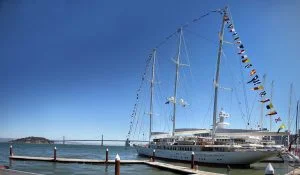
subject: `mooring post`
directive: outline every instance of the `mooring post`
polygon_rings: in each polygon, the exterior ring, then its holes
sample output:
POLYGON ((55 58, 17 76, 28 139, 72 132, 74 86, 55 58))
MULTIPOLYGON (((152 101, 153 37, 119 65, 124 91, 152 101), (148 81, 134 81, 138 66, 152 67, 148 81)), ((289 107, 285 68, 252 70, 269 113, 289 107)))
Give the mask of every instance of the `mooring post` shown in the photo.
POLYGON ((192 152, 191 157, 191 169, 194 169, 194 152, 192 152))
POLYGON ((107 147, 106 152, 106 157, 105 161, 107 164, 108 160, 108 151, 109 151, 107 147))
POLYGON ((10 147, 10 156, 13 156, 13 148, 11 144, 10 147))
POLYGON ((228 164, 227 167, 227 174, 230 175, 231 168, 228 164))
POLYGON ((54 147, 54 161, 56 161, 56 155, 57 149, 58 148, 54 147))
POLYGON ((120 158, 118 154, 117 153, 115 160, 115 175, 120 175, 120 158))
POLYGON ((265 170, 265 175, 274 175, 275 173, 273 166, 272 167, 271 163, 268 163, 268 164, 265 170))
POLYGON ((152 157, 152 161, 155 162, 155 148, 153 151, 152 157))

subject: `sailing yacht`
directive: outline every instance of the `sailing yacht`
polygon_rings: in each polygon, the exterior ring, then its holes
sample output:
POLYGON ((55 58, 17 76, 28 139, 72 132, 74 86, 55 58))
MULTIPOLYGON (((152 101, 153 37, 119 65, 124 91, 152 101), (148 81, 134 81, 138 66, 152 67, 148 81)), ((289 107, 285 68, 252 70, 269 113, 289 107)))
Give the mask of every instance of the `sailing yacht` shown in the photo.
MULTIPOLYGON (((151 141, 151 136, 153 136, 152 128, 153 106, 153 94, 154 76, 156 49, 153 50, 152 78, 150 86, 151 93, 150 100, 150 127, 149 144, 145 145, 134 145, 139 155, 151 157, 155 151, 155 157, 164 159, 184 161, 190 161, 191 157, 191 154, 194 154, 194 158, 196 162, 201 163, 235 165, 248 165, 276 155, 281 151, 281 148, 265 147, 257 141, 256 144, 253 140, 257 140, 253 136, 253 130, 248 136, 245 132, 241 132, 239 135, 229 136, 223 135, 219 131, 225 128, 229 123, 225 122, 225 119, 229 117, 224 111, 218 112, 219 69, 221 60, 221 56, 223 44, 223 36, 226 20, 228 17, 227 8, 220 10, 222 13, 222 21, 221 30, 219 38, 219 46, 217 59, 217 63, 214 86, 214 97, 213 120, 212 130, 189 130, 188 133, 194 133, 189 136, 183 135, 185 136, 178 135, 181 131, 176 129, 176 104, 183 104, 185 103, 183 99, 177 100, 177 89, 180 60, 180 50, 181 44, 182 28, 178 29, 179 39, 176 60, 174 61, 176 65, 176 70, 174 95, 167 101, 173 105, 173 113, 172 120, 173 124, 172 131, 172 136, 159 138, 155 138, 151 141), (252 142, 247 141, 251 138, 252 142), (218 116, 219 121, 216 120, 218 116)), ((255 133, 259 135, 259 130, 255 133)))

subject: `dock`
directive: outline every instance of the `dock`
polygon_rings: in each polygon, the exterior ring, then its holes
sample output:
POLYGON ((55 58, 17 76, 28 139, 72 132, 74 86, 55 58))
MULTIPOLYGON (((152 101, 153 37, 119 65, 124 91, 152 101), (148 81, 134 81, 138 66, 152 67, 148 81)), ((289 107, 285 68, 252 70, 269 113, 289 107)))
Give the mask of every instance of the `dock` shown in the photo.
POLYGON ((291 171, 287 174, 285 175, 299 175, 300 173, 300 168, 295 168, 295 169, 291 171))
MULTIPOLYGON (((33 161, 40 161, 51 162, 68 163, 77 163, 94 164, 114 164, 115 162, 115 160, 108 160, 107 162, 104 160, 88 159, 84 159, 66 158, 56 158, 56 161, 54 158, 50 157, 39 157, 21 156, 10 156, 8 157, 12 160, 16 160, 33 161)), ((123 160, 119 162, 122 164, 145 164, 143 163, 147 160, 123 160)))
POLYGON ((224 175, 222 174, 217 173, 202 171, 198 170, 189 168, 188 167, 184 167, 170 164, 159 162, 143 162, 147 165, 161 169, 162 169, 178 173, 183 174, 189 174, 206 175, 224 175))
MULTIPOLYGON (((181 174, 186 174, 207 175, 225 175, 223 174, 215 173, 197 170, 186 167, 174 165, 166 163, 158 162, 152 162, 148 160, 122 160, 121 159, 120 164, 142 164, 164 170, 169 171, 175 172, 181 174)), ((55 162, 60 163, 73 163, 94 164, 115 164, 115 160, 110 160, 106 161, 104 160, 88 159, 84 159, 64 158, 58 158, 54 159, 53 157, 40 157, 20 156, 13 155, 8 157, 12 160, 33 161, 55 162)), ((7 173, 10 175, 15 175, 12 173, 7 173)), ((2 175, 1 172, 0 175, 2 175)), ((18 175, 20 174, 15 174, 18 175)))

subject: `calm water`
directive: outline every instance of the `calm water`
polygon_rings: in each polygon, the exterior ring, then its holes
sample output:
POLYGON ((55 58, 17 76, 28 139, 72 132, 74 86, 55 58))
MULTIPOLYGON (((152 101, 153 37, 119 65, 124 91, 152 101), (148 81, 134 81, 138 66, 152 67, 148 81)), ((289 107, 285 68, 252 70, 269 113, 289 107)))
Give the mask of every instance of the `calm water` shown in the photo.
MULTIPOLYGON (((87 174, 91 175, 95 174, 100 175, 114 175, 114 165, 108 165, 110 166, 102 165, 80 164, 69 164, 45 162, 21 161, 13 161, 9 162, 8 158, 9 154, 9 143, 0 143, 0 165, 10 165, 11 169, 26 171, 44 174, 87 174)), ((55 145, 57 148, 57 157, 74 158, 105 159, 105 151, 106 147, 102 147, 95 145, 55 145)), ((15 155, 51 157, 53 154, 53 149, 54 145, 44 145, 22 144, 13 144, 15 155)), ((147 175, 175 175, 175 174, 167 171, 163 171, 155 168, 144 165, 121 165, 121 175, 136 175, 140 174, 147 175)), ((120 155, 121 159, 144 159, 146 158, 139 157, 133 148, 127 148, 120 146, 109 146, 109 155, 110 159, 114 159, 117 153, 120 155)), ((264 174, 264 170, 267 165, 264 163, 252 164, 250 169, 232 169, 230 172, 231 175, 255 175, 264 174)), ((220 167, 199 166, 200 170, 222 173, 227 173, 226 168, 220 167)), ((276 174, 285 174, 287 170, 287 166, 283 164, 273 163, 276 174)), ((189 164, 177 163, 172 162, 173 164, 177 164, 183 166, 190 166, 189 164)))

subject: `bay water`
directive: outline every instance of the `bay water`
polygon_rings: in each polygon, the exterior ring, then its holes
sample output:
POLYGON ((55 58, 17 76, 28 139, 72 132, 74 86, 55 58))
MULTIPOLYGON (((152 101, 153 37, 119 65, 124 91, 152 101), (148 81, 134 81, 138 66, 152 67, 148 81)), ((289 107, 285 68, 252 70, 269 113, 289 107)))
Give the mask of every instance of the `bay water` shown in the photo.
MULTIPOLYGON (((55 145, 57 147, 57 157, 87 159, 99 159, 104 160, 106 148, 109 148, 109 159, 114 161, 116 154, 120 154, 121 160, 147 160, 148 158, 138 156, 137 153, 133 147, 115 146, 85 145, 76 145, 60 144, 54 145, 40 144, 13 144, 13 149, 14 155, 25 156, 30 156, 53 157, 53 149, 55 145)), ((5 165, 10 166, 11 169, 30 172, 50 175, 57 174, 65 175, 70 174, 103 175, 114 175, 114 165, 81 164, 73 163, 57 163, 49 162, 27 161, 14 160, 10 161, 8 158, 9 154, 9 143, 0 143, 0 165, 5 165)), ((145 165, 121 165, 121 175, 137 175, 141 174, 146 175, 175 175, 175 173, 159 169, 145 165)), ((229 174, 234 175, 263 175, 267 163, 257 163, 251 165, 251 167, 246 169, 238 168, 231 168, 229 174)), ((198 166, 199 170, 228 174, 226 167, 206 166, 201 165, 198 166)), ((276 174, 284 174, 291 169, 290 167, 288 171, 288 166, 282 163, 271 163, 275 169, 276 174)), ((169 163, 182 166, 190 167, 190 164, 177 162, 167 162, 169 163)))

